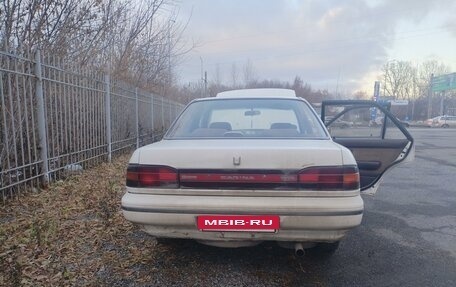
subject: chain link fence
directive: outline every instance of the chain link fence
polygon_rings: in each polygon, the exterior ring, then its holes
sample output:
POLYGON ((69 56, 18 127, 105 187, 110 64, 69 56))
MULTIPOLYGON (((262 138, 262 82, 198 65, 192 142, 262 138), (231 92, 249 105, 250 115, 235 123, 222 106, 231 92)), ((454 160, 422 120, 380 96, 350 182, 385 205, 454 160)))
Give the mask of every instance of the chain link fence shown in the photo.
POLYGON ((84 70, 75 66, 69 66, 58 58, 50 56, 42 56, 39 51, 34 54, 18 55, 0 51, 0 195, 3 201, 56 179, 111 159, 114 154, 154 142, 160 138, 183 107, 180 103, 147 92, 117 80, 102 72, 84 70))

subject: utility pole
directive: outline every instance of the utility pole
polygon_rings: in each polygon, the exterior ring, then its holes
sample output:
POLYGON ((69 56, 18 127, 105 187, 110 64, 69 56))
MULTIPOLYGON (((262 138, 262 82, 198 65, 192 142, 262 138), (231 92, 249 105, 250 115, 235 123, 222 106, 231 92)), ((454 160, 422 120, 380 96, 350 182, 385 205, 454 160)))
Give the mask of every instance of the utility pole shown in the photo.
POLYGON ((340 78, 341 70, 341 69, 339 66, 337 81, 336 86, 336 90, 335 92, 337 99, 340 99, 338 91, 340 78))
POLYGON ((443 116, 444 114, 444 105, 445 95, 445 91, 442 91, 440 97, 441 95, 440 100, 440 113, 439 115, 443 116))
POLYGON ((386 98, 386 71, 384 76, 383 91, 383 97, 386 98))
POLYGON ((207 71, 205 71, 204 76, 204 96, 207 96, 207 71))
MULTIPOLYGON (((202 56, 200 56, 201 68, 201 76, 200 80, 203 82, 204 82, 203 73, 203 60, 202 56)), ((201 85, 201 97, 204 97, 204 94, 202 94, 206 92, 203 89, 203 85, 201 85)))

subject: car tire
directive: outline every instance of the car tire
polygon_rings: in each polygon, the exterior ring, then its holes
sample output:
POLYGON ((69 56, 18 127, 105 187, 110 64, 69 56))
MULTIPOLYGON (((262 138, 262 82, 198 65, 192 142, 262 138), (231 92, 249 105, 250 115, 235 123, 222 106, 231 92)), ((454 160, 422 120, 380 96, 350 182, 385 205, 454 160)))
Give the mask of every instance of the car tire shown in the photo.
POLYGON ((449 125, 448 124, 444 124, 443 126, 442 124, 442 128, 449 128, 449 125))

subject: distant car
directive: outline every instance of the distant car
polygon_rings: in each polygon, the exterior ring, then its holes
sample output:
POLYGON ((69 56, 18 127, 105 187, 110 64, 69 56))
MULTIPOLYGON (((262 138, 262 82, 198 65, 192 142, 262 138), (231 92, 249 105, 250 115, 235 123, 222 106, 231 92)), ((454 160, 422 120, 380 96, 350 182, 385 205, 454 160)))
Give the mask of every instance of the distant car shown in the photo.
MULTIPOLYGON (((398 119, 399 118, 396 118, 400 124, 401 124, 405 127, 408 128, 410 127, 410 123, 406 121, 398 119)), ((390 126, 391 126, 394 124, 390 121, 389 121, 386 123, 390 126)))
MULTIPOLYGON (((379 126, 381 126, 383 124, 384 118, 382 117, 377 117, 374 122, 373 124, 379 126)), ((405 127, 408 128, 410 127, 410 123, 406 121, 401 120, 396 117, 396 120, 405 127)), ((387 120, 387 125, 390 126, 394 126, 394 124, 390 119, 388 122, 387 120)))
MULTIPOLYGON (((364 208, 360 191, 375 191, 382 176, 389 168, 405 160, 413 148, 413 138, 406 132, 404 139, 366 136, 336 143, 309 103, 295 95, 294 91, 281 89, 252 89, 223 92, 212 98, 196 99, 188 105, 166 133, 162 141, 137 149, 132 156, 127 169, 126 192, 122 199, 121 205, 125 218, 157 238, 175 238, 194 239, 204 244, 222 247, 239 247, 256 245, 264 241, 277 241, 281 246, 295 249, 298 255, 302 255, 305 248, 315 247, 330 254, 336 250, 340 241, 348 231, 360 225, 364 208)), ((370 105, 370 101, 362 101, 361 106, 370 105)))
POLYGON ((426 125, 430 127, 441 127, 443 128, 456 127, 456 116, 437 116, 437 117, 430 119, 429 118, 426 122, 426 125))
POLYGON ((426 120, 425 122, 426 126, 430 127, 434 127, 434 122, 436 122, 439 117, 438 115, 437 117, 431 118, 426 120))
POLYGON ((410 123, 406 121, 399 120, 402 125, 408 128, 410 127, 410 123))
POLYGON ((326 124, 330 122, 331 122, 331 123, 331 127, 344 128, 348 128, 353 126, 354 125, 353 122, 346 121, 339 119, 337 119, 332 122, 330 121, 333 119, 330 117, 326 117, 325 122, 326 124))

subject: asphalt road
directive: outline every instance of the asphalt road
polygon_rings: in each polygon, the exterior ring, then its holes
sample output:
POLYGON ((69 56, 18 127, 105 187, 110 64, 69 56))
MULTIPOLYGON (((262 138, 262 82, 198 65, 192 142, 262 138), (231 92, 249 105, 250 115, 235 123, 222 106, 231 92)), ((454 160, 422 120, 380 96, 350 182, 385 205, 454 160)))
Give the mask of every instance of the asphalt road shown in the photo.
POLYGON ((362 225, 348 234, 331 260, 324 260, 310 255, 300 258, 295 257, 291 251, 280 248, 273 244, 263 244, 254 248, 224 249, 205 246, 190 241, 167 249, 149 266, 141 266, 154 272, 153 281, 148 283, 153 286, 456 286, 456 129, 410 128, 416 140, 416 161, 395 168, 385 178, 376 196, 365 196, 365 212, 362 225))

